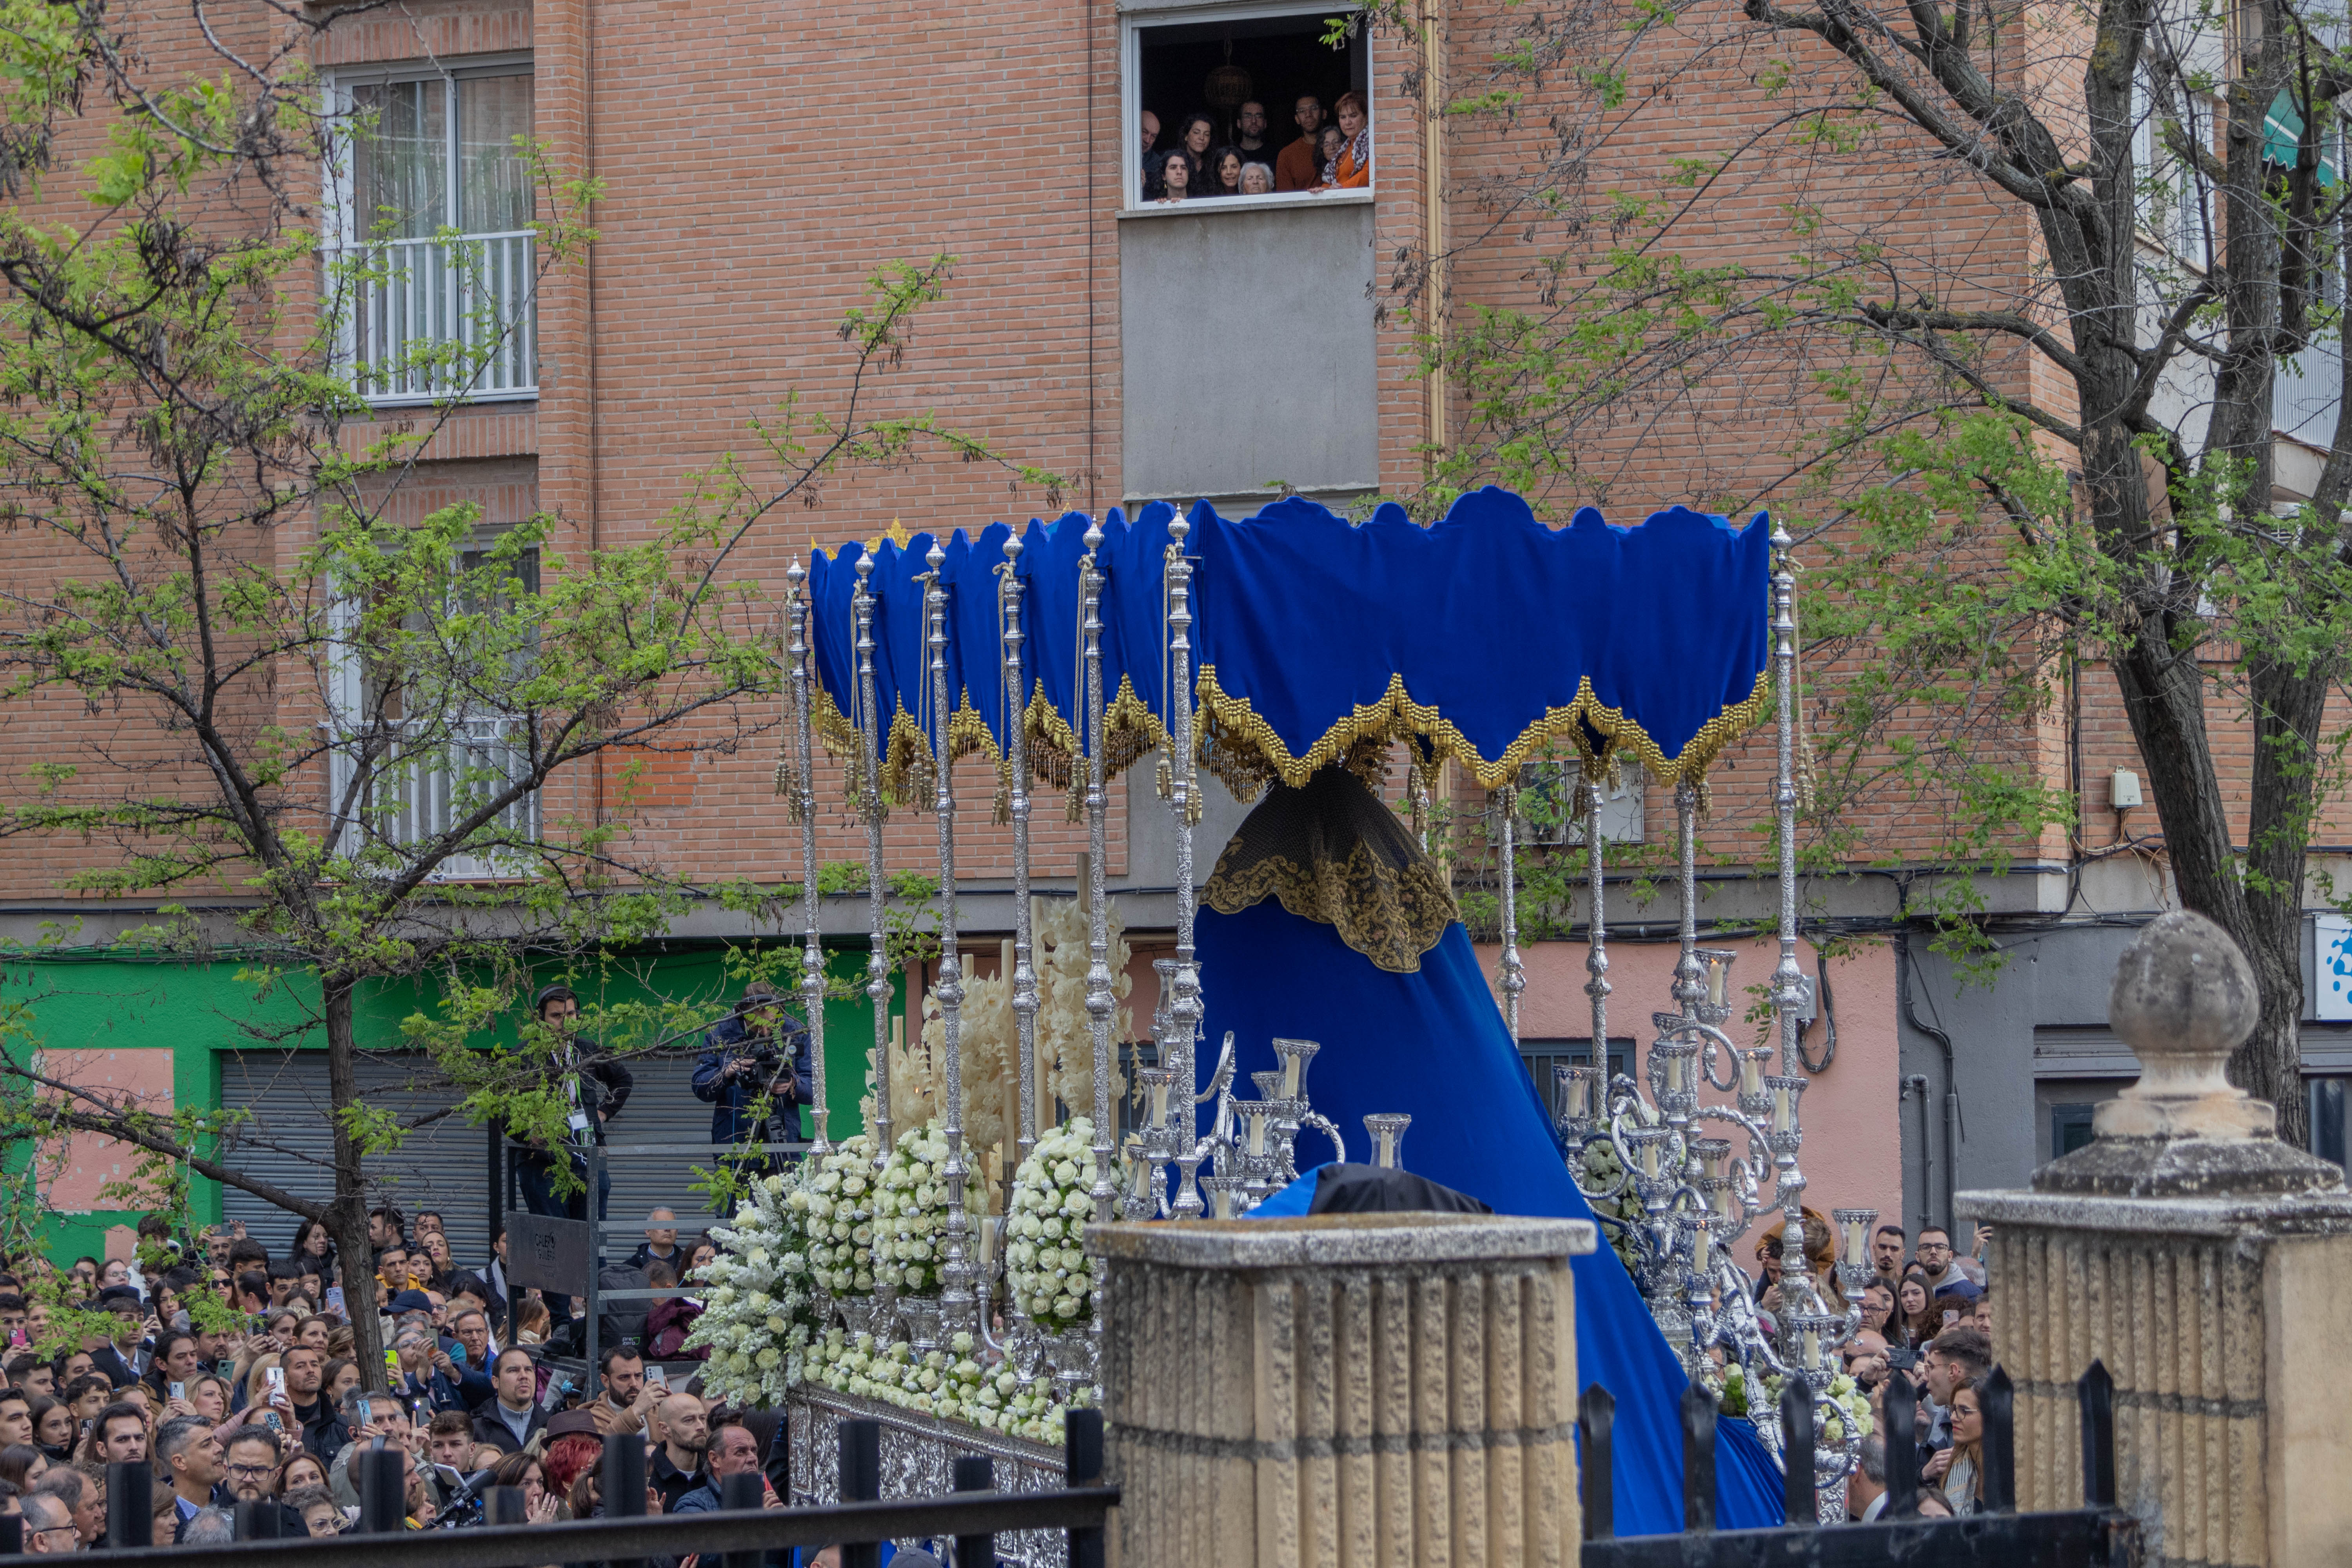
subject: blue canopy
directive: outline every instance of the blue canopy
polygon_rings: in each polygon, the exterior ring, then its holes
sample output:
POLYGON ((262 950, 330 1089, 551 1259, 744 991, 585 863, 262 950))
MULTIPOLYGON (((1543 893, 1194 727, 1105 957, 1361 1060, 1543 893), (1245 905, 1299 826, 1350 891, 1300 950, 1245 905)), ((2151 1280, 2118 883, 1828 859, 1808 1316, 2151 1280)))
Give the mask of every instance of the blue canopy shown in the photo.
MULTIPOLYGON (((1696 778, 1762 711, 1768 686, 1769 539, 1763 514, 1744 526, 1676 506, 1623 529, 1584 509, 1562 530, 1545 527, 1517 496, 1491 488, 1463 496, 1441 521, 1424 527, 1391 504, 1360 524, 1297 498, 1234 521, 1201 501, 1188 513, 1200 751, 1232 783, 1276 778, 1296 784, 1360 740, 1411 740, 1424 765, 1450 757, 1487 788, 1512 783, 1529 756, 1560 743, 1590 760, 1627 755, 1664 776, 1696 778)), ((860 713, 851 596, 864 544, 812 555, 810 583, 821 726, 835 749, 867 751, 895 793, 923 750, 930 704, 924 657, 923 596, 932 535, 874 547, 876 714, 860 713)), ((1102 519, 1104 744, 1112 772, 1168 741, 1169 721, 1165 580, 1176 511, 1156 503, 1102 519)), ((1091 520, 1073 512, 1052 523, 1032 521, 1021 533, 1024 693, 1016 694, 1036 773, 1056 781, 1094 747, 1076 698, 1081 653, 1079 568, 1091 520)), ((999 589, 1012 528, 1000 522, 946 541, 940 576, 949 594, 950 731, 956 753, 1003 757, 1015 706, 1005 690, 999 589)))

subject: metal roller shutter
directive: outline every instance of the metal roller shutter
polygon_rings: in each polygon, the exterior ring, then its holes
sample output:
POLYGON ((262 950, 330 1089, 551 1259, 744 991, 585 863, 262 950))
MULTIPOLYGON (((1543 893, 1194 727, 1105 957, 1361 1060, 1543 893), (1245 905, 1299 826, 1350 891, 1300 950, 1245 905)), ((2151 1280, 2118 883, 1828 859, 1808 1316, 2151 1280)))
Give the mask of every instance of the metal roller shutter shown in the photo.
MULTIPOLYGON (((222 1105, 251 1117, 226 1162, 298 1194, 323 1202, 332 1196, 327 1058, 324 1050, 222 1052, 222 1105), (257 1147, 258 1140, 284 1149, 257 1147)), ((371 1204, 392 1203, 412 1219, 423 1209, 438 1209, 458 1265, 477 1268, 488 1260, 488 1132, 454 1114, 413 1131, 401 1150, 368 1163, 371 1204)), ((361 1100, 407 1121, 453 1104, 455 1095, 407 1087, 425 1063, 421 1055, 360 1061, 356 1074, 361 1100)), ((224 1191, 224 1218, 244 1221, 249 1233, 280 1257, 289 1248, 298 1222, 286 1212, 236 1188, 224 1191)))
MULTIPOLYGON (((236 1165, 298 1194, 325 1200, 332 1192, 324 1162, 332 1157, 325 1052, 255 1050, 222 1054, 222 1104, 251 1114, 243 1137, 284 1147, 285 1152, 247 1143, 235 1152, 236 1165)), ((400 1152, 369 1163, 372 1203, 394 1203, 411 1218, 424 1209, 438 1209, 460 1267, 479 1268, 488 1260, 488 1133, 452 1115, 415 1131, 400 1152)), ((635 1083, 625 1110, 607 1126, 610 1145, 708 1148, 712 1107, 695 1099, 690 1087, 698 1052, 639 1058, 629 1063, 635 1083)), ((692 1237, 715 1221, 692 1184, 694 1168, 713 1163, 706 1152, 612 1157, 608 1256, 624 1257, 643 1239, 644 1215, 656 1205, 673 1209, 682 1237, 692 1237)), ((358 1080, 362 1101, 408 1121, 447 1107, 455 1096, 408 1087, 424 1065, 424 1058, 395 1056, 359 1064, 358 1080)), ((239 1220, 277 1256, 289 1246, 298 1222, 264 1200, 231 1188, 224 1193, 224 1218, 239 1220)))
MULTIPOLYGON (((635 1084, 623 1114, 607 1124, 608 1147, 625 1150, 635 1146, 709 1148, 712 1107, 694 1098, 690 1079, 699 1051, 636 1058, 628 1063, 635 1084)), ((669 1206, 676 1215, 682 1239, 698 1235, 713 1222, 701 1195, 691 1190, 694 1168, 712 1165, 710 1153, 648 1156, 615 1155, 608 1161, 613 1184, 606 1213, 614 1229, 608 1237, 608 1257, 623 1258, 643 1241, 644 1215, 654 1206, 669 1206)))

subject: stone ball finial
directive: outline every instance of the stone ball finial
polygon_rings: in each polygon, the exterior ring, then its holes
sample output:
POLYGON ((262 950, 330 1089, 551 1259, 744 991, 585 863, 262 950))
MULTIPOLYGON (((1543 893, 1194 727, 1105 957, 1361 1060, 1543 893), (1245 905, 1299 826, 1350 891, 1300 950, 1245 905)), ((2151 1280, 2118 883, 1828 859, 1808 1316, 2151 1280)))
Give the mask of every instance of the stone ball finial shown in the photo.
POLYGON ((2095 1109, 2093 1142, 2042 1167, 2032 1184, 2038 1193, 2144 1197, 2207 1198, 2342 1191, 2342 1172, 2277 1139, 2275 1108, 2229 1083, 2224 1070, 2231 1052, 2249 1037, 2259 1021, 2261 996, 2252 965, 2224 929, 2204 915, 2175 911, 2151 921, 2126 951, 2115 973, 2109 1005, 2109 1023, 2142 1064, 2140 1079, 2095 1109))
POLYGON ((2143 1085, 2152 1077, 2195 1079, 2194 1092, 2228 1088, 2222 1070, 2230 1053, 2251 1035, 2259 1018, 2260 1000, 2252 967, 2233 940, 2218 923, 2200 913, 2176 910, 2151 921, 2121 957, 2112 984, 2108 1016, 2116 1034, 2133 1048, 2144 1065, 2143 1085))
POLYGON ((2238 1138, 2270 1136, 2275 1125, 2273 1108, 2230 1084, 2224 1069, 2231 1051, 2252 1033, 2259 1018, 2260 998, 2252 969, 2238 945, 2218 923, 2199 912, 2177 911, 2161 916, 2146 926, 2117 963, 2109 1002, 2109 1024, 2136 1054, 2143 1068, 2138 1081, 2095 1110, 2094 1130, 2100 1137, 2238 1138))

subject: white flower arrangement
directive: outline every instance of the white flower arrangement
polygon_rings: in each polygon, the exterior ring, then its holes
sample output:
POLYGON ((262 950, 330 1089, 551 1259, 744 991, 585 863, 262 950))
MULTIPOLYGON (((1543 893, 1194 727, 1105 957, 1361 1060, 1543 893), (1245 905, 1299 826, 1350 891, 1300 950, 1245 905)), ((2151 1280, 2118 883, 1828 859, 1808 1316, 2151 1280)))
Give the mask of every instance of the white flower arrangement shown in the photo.
POLYGON ((803 1228, 813 1281, 835 1296, 868 1295, 876 1288, 872 1251, 877 1178, 873 1167, 876 1146, 872 1133, 863 1131, 842 1141, 799 1182, 787 1197, 792 1209, 803 1228))
POLYGON ((798 1173, 756 1178, 730 1226, 714 1227, 712 1235, 721 1247, 718 1258, 693 1277, 708 1288, 703 1310, 688 1336, 687 1346, 709 1351, 701 1373, 706 1389, 718 1397, 747 1405, 781 1405, 788 1387, 800 1380, 817 1330, 811 1292, 812 1267, 803 1211, 793 1204, 804 1183, 798 1173))
POLYGON ((1088 1118, 1076 1117, 1041 1138, 1016 1173, 1006 1226, 1007 1276, 1015 1302, 1045 1331, 1053 1333, 1089 1320, 1094 1270, 1080 1245, 1081 1231, 1092 1215, 1093 1124, 1088 1118))
POLYGON ((1025 1393, 1009 1367, 985 1368, 977 1358, 973 1335, 960 1331, 941 1349, 919 1357, 906 1342, 883 1344, 866 1333, 853 1336, 835 1327, 812 1351, 807 1374, 810 1381, 847 1394, 889 1403, 924 1414, 1012 1436, 1058 1445, 1064 1440, 1065 1412, 1053 1397, 1050 1381, 1040 1379, 1025 1393))
MULTIPOLYGON (((1646 1221, 1646 1212, 1630 1183, 1614 1198, 1586 1196, 1597 1217, 1620 1223, 1601 1225, 1601 1232, 1638 1284, 1641 1279, 1639 1250, 1630 1228, 1646 1221)), ((1588 1189, 1606 1188, 1619 1180, 1623 1169, 1613 1144, 1603 1137, 1585 1145, 1578 1158, 1580 1185, 1588 1189)))
MULTIPOLYGON (((1768 1372, 1754 1378, 1736 1363, 1724 1371, 1720 1385, 1721 1405, 1725 1414, 1744 1415, 1759 1423, 1779 1420, 1779 1402, 1786 1382, 1784 1376, 1768 1372)), ((1840 1373, 1829 1384, 1829 1409, 1822 1414, 1817 1441, 1829 1447, 1846 1443, 1848 1422, 1858 1438, 1868 1438, 1875 1429, 1868 1397, 1850 1375, 1840 1373)))
MULTIPOLYGON (((936 1296, 943 1286, 942 1271, 947 1259, 946 1225, 948 1213, 947 1141, 937 1121, 899 1135, 889 1162, 878 1174, 873 1199, 872 1224, 875 1253, 871 1267, 876 1279, 894 1282, 904 1295, 936 1296)), ((985 1182, 966 1179, 967 1254, 976 1258, 979 1217, 985 1213, 985 1182)))

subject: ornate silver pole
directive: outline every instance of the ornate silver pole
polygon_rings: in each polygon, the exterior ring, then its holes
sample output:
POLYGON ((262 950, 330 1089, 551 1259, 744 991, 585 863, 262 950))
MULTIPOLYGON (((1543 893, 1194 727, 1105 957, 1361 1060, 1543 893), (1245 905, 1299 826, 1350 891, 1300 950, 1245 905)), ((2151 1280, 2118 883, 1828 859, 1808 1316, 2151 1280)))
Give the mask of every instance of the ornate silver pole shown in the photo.
POLYGON ((876 1164, 877 1171, 886 1164, 895 1147, 889 1113, 888 1007, 890 983, 886 946, 883 833, 884 810, 879 780, 881 760, 875 752, 879 722, 874 662, 874 599, 869 586, 874 560, 863 554, 856 565, 858 580, 853 600, 858 662, 859 737, 863 774, 861 811, 866 827, 869 891, 869 950, 867 990, 873 1012, 876 1164))
POLYGON ((1526 986, 1524 969, 1517 945, 1514 817, 1517 788, 1507 786, 1491 794, 1490 799, 1500 805, 1500 884, 1503 944, 1500 963, 1500 981, 1507 1026, 1515 1042, 1520 1038, 1520 996, 1526 986))
POLYGON ((936 780, 935 795, 941 910, 940 974, 933 993, 939 1000, 943 1028, 945 1079, 944 1138, 948 1151, 944 1173, 948 1194, 941 1310, 950 1332, 970 1320, 974 1302, 966 1240, 968 1232, 964 1205, 967 1173, 961 1122, 962 1110, 960 1052, 961 967, 958 939, 953 824, 956 811, 952 788, 951 701, 947 666, 947 594, 940 577, 946 552, 935 541, 927 557, 930 571, 925 587, 936 780))
POLYGON ((1584 786, 1587 808, 1585 831, 1590 908, 1587 967, 1590 977, 1584 988, 1591 1004, 1592 1051, 1591 1065, 1604 1090, 1607 1081, 1607 1003, 1613 990, 1607 977, 1610 966, 1606 947, 1604 910, 1604 871, 1601 828, 1601 790, 1598 781, 1588 781, 1584 786))
MULTIPOLYGON (((1089 861, 1087 869, 1090 911, 1086 1002, 1093 1057, 1095 1181, 1090 1191, 1096 1224, 1111 1223, 1116 1188, 1111 1173, 1113 1151, 1109 1085, 1114 1062, 1110 1029, 1114 1008, 1113 978, 1108 968, 1108 934, 1105 874, 1107 857, 1107 750, 1102 733, 1105 703, 1102 691, 1100 595, 1102 580, 1096 562, 1104 533, 1097 523, 1084 536, 1088 552, 1080 563, 1087 773, 1084 801, 1088 825, 1089 861)), ((1097 1277, 1094 1332, 1101 1333, 1099 1273, 1097 1277)))
MULTIPOLYGON (((1771 542, 1774 552, 1774 671, 1777 742, 1775 799, 1779 838, 1780 911, 1780 957, 1771 982, 1771 999, 1784 1072, 1795 1078, 1802 1024, 1797 1014, 1803 999, 1803 980, 1797 955, 1796 809, 1793 671, 1796 656, 1793 613, 1794 574, 1790 562, 1790 536, 1776 517, 1771 542)), ((1784 1300, 1792 1293, 1785 1286, 1793 1258, 1798 1275, 1811 1279, 1805 1252, 1801 1198, 1806 1183, 1795 1162, 1794 1139, 1780 1160, 1777 1189, 1784 1212, 1782 1269, 1784 1300)), ((1806 1367, 1809 1376, 1820 1369, 1806 1367)))
POLYGON ((824 1047, 824 962, 819 928, 817 826, 813 772, 813 700, 814 685, 809 634, 813 606, 801 592, 807 574, 796 560, 786 572, 792 619, 790 652, 796 708, 797 801, 802 830, 803 948, 801 992, 810 1043, 814 1151, 821 1158, 829 1149, 824 1047))
POLYGON ((1009 802, 1013 853, 1014 954, 1010 1004, 1015 1018, 1019 1057, 1017 1067, 1020 1102, 1014 1170, 1027 1159, 1036 1142, 1035 1092, 1035 1020, 1039 1004, 1033 958, 1029 821, 1031 809, 1025 752, 1026 681, 1024 669, 1021 616, 1024 590, 1016 570, 1023 545, 1016 534, 1006 539, 1000 592, 1003 607, 1004 681, 1008 705, 1006 737, 1010 768, 1009 802))
POLYGON ((1180 516, 1171 521, 1166 576, 1170 603, 1169 622, 1171 676, 1167 699, 1171 713, 1174 755, 1171 760, 1171 807, 1176 837, 1176 962, 1168 1038, 1163 1041, 1160 1065, 1171 1070, 1176 1091, 1168 1099, 1171 1152, 1190 1149, 1198 1132, 1192 1098, 1197 1090, 1194 1049, 1202 1015, 1194 940, 1196 904, 1193 868, 1196 777, 1189 633, 1192 618, 1188 600, 1192 565, 1184 552, 1190 524, 1180 516))
POLYGON ((1678 842, 1678 886, 1680 925, 1680 954, 1675 969, 1672 993, 1685 1019, 1696 1019, 1698 1006, 1707 999, 1706 971, 1696 949, 1696 826, 1698 794, 1697 785, 1686 777, 1678 779, 1675 789, 1678 842))

